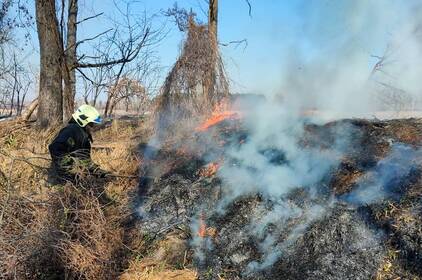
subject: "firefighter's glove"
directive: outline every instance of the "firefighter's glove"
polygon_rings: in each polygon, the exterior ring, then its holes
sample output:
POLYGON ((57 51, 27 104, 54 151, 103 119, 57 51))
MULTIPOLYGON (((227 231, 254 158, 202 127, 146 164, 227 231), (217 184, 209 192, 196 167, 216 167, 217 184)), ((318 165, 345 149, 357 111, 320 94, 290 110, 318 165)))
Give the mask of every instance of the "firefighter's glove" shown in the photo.
POLYGON ((110 173, 104 170, 100 169, 99 169, 94 173, 95 175, 96 176, 100 178, 104 178, 107 177, 110 173))
POLYGON ((94 176, 100 178, 104 178, 111 173, 102 169, 97 165, 93 163, 90 169, 90 173, 94 176))

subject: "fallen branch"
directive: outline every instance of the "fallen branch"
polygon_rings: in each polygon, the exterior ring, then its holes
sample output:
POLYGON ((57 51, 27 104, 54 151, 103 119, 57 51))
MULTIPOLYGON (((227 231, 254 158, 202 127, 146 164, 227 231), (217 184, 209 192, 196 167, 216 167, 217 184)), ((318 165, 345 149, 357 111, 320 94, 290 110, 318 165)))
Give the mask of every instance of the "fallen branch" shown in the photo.
POLYGON ((138 176, 132 175, 128 175, 112 174, 107 174, 104 176, 109 177, 121 178, 132 179, 136 179, 140 177, 138 176))
POLYGON ((38 106, 38 98, 32 101, 28 108, 21 117, 22 120, 27 121, 29 120, 35 110, 38 106))

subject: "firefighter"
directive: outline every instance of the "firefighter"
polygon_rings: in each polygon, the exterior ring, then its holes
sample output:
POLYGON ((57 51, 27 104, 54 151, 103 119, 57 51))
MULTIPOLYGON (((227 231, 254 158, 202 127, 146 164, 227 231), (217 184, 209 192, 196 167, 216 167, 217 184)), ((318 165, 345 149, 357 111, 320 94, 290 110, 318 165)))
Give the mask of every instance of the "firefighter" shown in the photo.
POLYGON ((96 125, 101 124, 102 120, 98 112, 94 107, 85 104, 79 107, 72 116, 66 127, 60 130, 60 131, 48 148, 52 159, 52 165, 55 178, 59 180, 59 182, 68 181, 75 182, 76 177, 75 168, 78 167, 84 175, 92 175, 103 178, 109 173, 101 169, 91 160, 91 144, 93 141, 91 133, 91 129, 96 125))

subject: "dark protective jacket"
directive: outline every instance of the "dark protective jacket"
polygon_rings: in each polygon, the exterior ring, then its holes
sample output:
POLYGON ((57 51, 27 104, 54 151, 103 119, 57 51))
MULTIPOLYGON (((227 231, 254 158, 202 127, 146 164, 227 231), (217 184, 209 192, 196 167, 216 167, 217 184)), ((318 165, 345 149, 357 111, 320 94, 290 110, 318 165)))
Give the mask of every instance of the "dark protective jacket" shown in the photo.
POLYGON ((86 129, 78 125, 72 117, 67 126, 60 130, 60 131, 48 148, 52 159, 53 166, 57 176, 70 179, 71 175, 70 171, 76 162, 83 165, 90 171, 92 171, 98 167, 91 161, 91 148, 92 136, 86 129))

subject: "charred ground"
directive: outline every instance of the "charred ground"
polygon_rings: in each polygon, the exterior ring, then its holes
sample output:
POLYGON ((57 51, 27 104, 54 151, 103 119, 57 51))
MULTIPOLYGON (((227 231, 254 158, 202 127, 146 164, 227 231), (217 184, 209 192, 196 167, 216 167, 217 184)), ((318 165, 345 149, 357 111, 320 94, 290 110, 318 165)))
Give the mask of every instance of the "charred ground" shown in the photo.
MULTIPOLYGON (((322 125, 306 124, 303 136, 299 141, 304 148, 330 149, 340 134, 348 133, 352 135, 339 164, 330 170, 312 191, 305 186, 292 190, 282 200, 307 215, 300 214, 287 217, 273 217, 256 235, 252 234, 254 221, 265 219, 280 206, 277 199, 273 200, 254 192, 239 197, 222 207, 221 202, 226 182, 218 176, 218 172, 203 174, 202 170, 210 168, 210 163, 223 159, 230 164, 242 164, 224 154, 228 147, 239 146, 248 141, 248 132, 238 120, 226 120, 211 128, 211 134, 197 133, 184 141, 189 148, 181 145, 174 149, 174 145, 159 147, 150 158, 140 186, 142 201, 139 210, 141 219, 140 230, 158 240, 165 239, 168 233, 184 232, 189 251, 186 257, 199 270, 201 279, 324 279, 418 279, 422 277, 422 250, 421 195, 422 191, 420 147, 422 143, 422 122, 417 119, 393 120, 388 121, 352 119, 332 122, 322 125), (381 199, 357 202, 351 198, 371 172, 386 163, 385 158, 397 147, 412 155, 412 164, 406 172, 388 181, 382 189, 387 195, 381 199), (204 149, 192 149, 191 142, 196 144, 204 149), (269 241, 271 246, 264 248, 269 241)), ((274 164, 286 164, 283 151, 268 149, 261 151, 274 164)))

